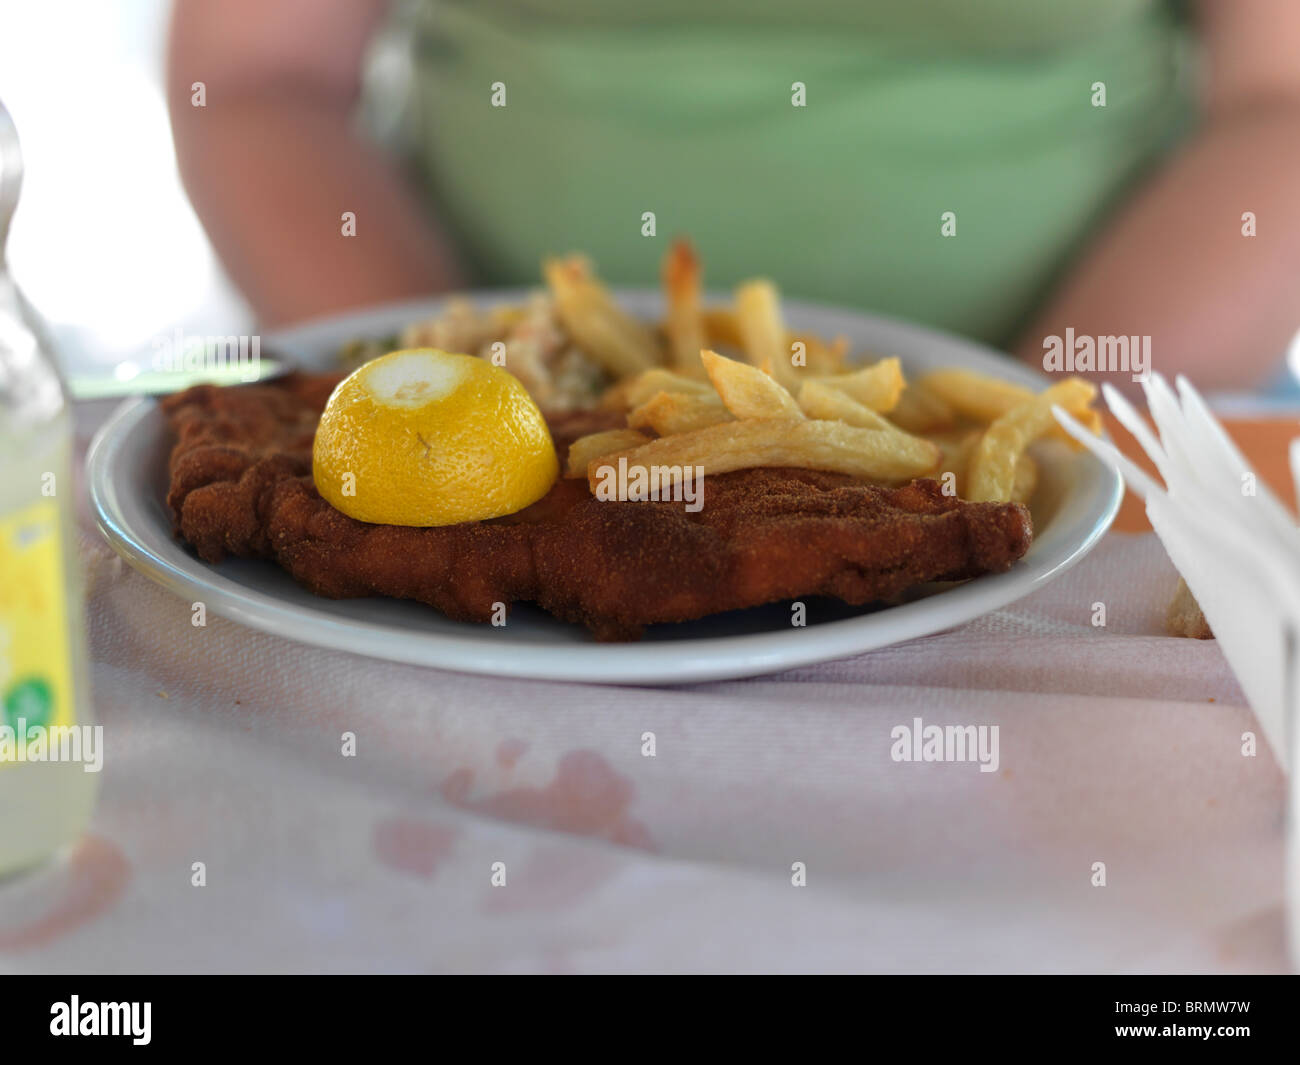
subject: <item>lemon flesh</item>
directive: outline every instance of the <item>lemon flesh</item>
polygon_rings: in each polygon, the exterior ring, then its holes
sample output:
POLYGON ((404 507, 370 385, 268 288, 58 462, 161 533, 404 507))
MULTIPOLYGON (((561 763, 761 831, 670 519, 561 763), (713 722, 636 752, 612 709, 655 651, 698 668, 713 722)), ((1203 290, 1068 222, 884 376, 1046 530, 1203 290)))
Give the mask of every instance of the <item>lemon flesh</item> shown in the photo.
POLYGON ((558 459, 545 420, 522 384, 508 372, 479 358, 431 349, 399 350, 365 364, 336 386, 320 419, 313 446, 313 475, 318 492, 335 508, 362 522, 414 526, 440 526, 497 517, 519 511, 544 496, 559 475, 558 459))

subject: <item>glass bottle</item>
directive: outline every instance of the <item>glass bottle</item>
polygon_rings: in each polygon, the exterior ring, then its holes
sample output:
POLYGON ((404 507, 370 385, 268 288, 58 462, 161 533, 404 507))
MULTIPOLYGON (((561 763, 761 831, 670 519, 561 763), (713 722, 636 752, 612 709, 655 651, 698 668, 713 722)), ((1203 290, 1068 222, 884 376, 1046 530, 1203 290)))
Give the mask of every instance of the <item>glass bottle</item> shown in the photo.
POLYGON ((81 587, 75 556, 71 418, 65 394, 43 328, 11 279, 4 248, 21 183, 22 165, 16 133, 7 111, 0 102, 0 878, 40 863, 81 834, 92 813, 102 755, 102 732, 94 726, 88 695, 81 587))

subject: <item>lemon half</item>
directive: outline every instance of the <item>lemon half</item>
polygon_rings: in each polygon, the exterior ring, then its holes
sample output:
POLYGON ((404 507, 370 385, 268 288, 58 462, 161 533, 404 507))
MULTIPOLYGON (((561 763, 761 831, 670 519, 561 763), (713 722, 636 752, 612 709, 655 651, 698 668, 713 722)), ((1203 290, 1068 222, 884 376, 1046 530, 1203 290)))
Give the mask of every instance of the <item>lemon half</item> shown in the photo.
POLYGON ((481 359, 430 348, 396 351, 365 364, 336 386, 321 417, 313 444, 313 476, 320 495, 341 512, 363 522, 413 526, 438 526, 491 518, 519 511, 544 496, 558 476, 558 460, 544 417, 520 382, 508 372, 481 359))

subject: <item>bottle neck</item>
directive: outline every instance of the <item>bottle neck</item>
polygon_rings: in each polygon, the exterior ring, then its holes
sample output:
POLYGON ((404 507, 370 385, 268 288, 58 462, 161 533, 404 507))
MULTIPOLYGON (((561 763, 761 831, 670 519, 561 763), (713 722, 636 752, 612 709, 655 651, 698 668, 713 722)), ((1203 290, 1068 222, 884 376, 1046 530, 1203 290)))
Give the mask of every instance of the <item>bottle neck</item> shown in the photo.
POLYGON ((0 270, 5 269, 5 250, 11 221, 17 206, 23 177, 23 162, 16 128, 4 104, 0 100, 0 270))
POLYGON ((9 450, 27 433, 59 416, 66 406, 62 385, 41 326, 6 270, 0 270, 0 439, 0 451, 9 450))
POLYGON ((44 328, 12 279, 5 258, 5 243, 21 185, 23 166, 15 127, 4 105, 0 102, 0 453, 17 449, 35 430, 58 417, 66 408, 63 390, 44 328))

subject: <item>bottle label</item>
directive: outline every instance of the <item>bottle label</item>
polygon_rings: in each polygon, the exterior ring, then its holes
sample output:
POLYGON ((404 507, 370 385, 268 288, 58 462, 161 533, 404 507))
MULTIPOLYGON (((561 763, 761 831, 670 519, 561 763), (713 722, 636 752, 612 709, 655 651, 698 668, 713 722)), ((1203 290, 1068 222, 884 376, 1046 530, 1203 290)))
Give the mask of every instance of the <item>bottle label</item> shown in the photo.
POLYGON ((62 551, 60 514, 55 500, 41 500, 0 519, 0 773, 12 764, 28 761, 29 743, 44 746, 50 730, 75 725, 75 707, 67 609, 67 586, 62 551))

